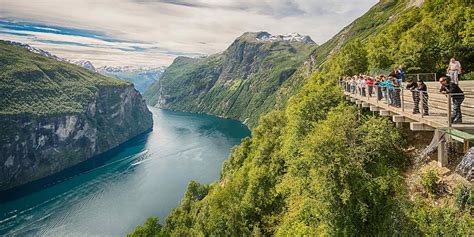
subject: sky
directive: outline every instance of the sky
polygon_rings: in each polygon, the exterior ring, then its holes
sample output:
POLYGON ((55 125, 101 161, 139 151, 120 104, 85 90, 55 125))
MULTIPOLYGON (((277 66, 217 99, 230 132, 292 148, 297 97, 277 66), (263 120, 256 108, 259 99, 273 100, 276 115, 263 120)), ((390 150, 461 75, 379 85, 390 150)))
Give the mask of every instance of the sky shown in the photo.
POLYGON ((168 65, 178 56, 200 57, 224 51, 234 40, 245 32, 266 31, 275 35, 294 33, 309 35, 317 44, 322 44, 374 5, 379 0, 99 0, 0 0, 0 39, 21 42, 50 52, 60 57, 75 60, 90 60, 96 67, 105 66, 146 66, 151 67, 168 65))

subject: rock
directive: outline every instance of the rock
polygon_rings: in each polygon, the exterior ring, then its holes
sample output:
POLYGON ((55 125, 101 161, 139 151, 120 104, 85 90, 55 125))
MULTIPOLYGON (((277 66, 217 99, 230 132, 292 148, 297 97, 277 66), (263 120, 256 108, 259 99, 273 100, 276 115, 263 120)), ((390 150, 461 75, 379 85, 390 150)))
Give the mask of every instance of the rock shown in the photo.
POLYGON ((472 182, 474 182, 474 147, 472 147, 466 154, 463 158, 459 164, 456 168, 456 172, 458 173, 469 181, 472 182))

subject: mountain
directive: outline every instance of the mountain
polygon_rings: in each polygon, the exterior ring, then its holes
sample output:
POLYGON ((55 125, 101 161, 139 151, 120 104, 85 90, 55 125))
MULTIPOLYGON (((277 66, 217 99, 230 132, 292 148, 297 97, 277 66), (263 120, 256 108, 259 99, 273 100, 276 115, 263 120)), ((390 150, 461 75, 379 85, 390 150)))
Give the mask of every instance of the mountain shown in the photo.
MULTIPOLYGON (((244 139, 240 145, 234 148, 222 167, 220 180, 209 184, 201 184, 191 181, 178 207, 172 210, 162 225, 154 218, 150 218, 128 236, 381 236, 470 236, 474 234, 473 199, 473 184, 465 180, 453 181, 453 173, 423 165, 421 168, 411 164, 415 160, 413 148, 426 133, 406 133, 406 129, 397 129, 390 120, 364 112, 346 103, 341 89, 336 82, 340 76, 379 70, 404 64, 410 72, 446 70, 446 64, 453 55, 460 59, 468 72, 474 69, 472 35, 474 10, 470 1, 454 0, 381 0, 365 14, 315 50, 292 78, 293 86, 283 84, 275 96, 284 95, 282 88, 301 88, 297 90, 289 90, 290 98, 283 109, 271 111, 263 116, 252 132, 252 137, 244 139), (407 137, 415 141, 407 146, 407 137)), ((181 59, 177 63, 189 64, 181 59)), ((202 66, 192 60, 196 67, 202 66)))
POLYGON ((159 79, 166 67, 146 67, 124 66, 104 66, 97 69, 91 62, 87 60, 72 60, 59 57, 47 51, 37 48, 31 46, 27 44, 17 42, 7 41, 9 44, 24 48, 33 53, 39 54, 58 61, 70 63, 87 69, 94 72, 97 72, 106 76, 114 77, 115 78, 132 82, 137 90, 143 93, 148 87, 159 79))
POLYGON ((160 77, 164 71, 166 67, 147 67, 125 66, 104 66, 97 68, 89 61, 85 60, 66 60, 69 62, 95 72, 97 72, 103 75, 127 81, 132 82, 139 92, 144 93, 153 83, 157 82, 160 77))
POLYGON ((90 61, 86 60, 69 60, 70 63, 74 64, 87 69, 91 71, 96 71, 96 68, 94 66, 90 61))
POLYGON ((308 36, 303 36, 297 33, 292 33, 284 35, 272 35, 267 32, 261 32, 256 36, 257 41, 268 41, 272 42, 281 41, 296 42, 300 42, 308 44, 317 44, 308 36))
POLYGON ((0 40, 0 191, 48 176, 108 150, 152 128, 152 115, 146 106, 139 92, 128 82, 107 77, 68 63, 59 61, 49 56, 30 52, 28 49, 0 40))
POLYGON ((42 55, 46 57, 54 59, 58 61, 67 62, 68 62, 68 60, 63 58, 57 57, 59 56, 54 55, 49 52, 48 51, 33 47, 27 44, 18 42, 8 41, 4 41, 7 43, 11 45, 12 45, 24 48, 30 52, 42 55))
POLYGON ((293 76, 309 55, 318 46, 307 36, 301 36, 297 34, 292 34, 281 36, 273 36, 266 32, 256 32, 254 33, 246 33, 238 38, 223 52, 203 58, 196 58, 178 57, 165 71, 159 81, 154 83, 144 94, 148 104, 168 109, 212 114, 224 117, 238 119, 252 126, 256 124, 260 114, 267 112, 274 108, 278 104, 277 91, 281 88, 287 88, 283 85, 291 84, 293 76))
POLYGON ((143 93, 154 83, 158 81, 161 76, 166 68, 167 67, 144 67, 124 66, 122 67, 104 66, 96 69, 97 72, 107 76, 110 76, 115 78, 132 82, 136 86, 137 90, 143 93))

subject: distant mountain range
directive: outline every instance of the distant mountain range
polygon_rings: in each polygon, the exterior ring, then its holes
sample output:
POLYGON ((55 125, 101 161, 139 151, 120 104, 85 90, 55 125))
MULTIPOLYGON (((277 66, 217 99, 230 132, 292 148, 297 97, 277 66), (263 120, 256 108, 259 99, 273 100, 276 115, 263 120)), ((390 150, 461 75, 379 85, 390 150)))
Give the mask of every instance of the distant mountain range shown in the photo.
POLYGON ((165 71, 166 67, 162 66, 163 67, 146 67, 124 66, 122 67, 118 66, 112 67, 114 66, 105 66, 94 69, 95 71, 101 74, 119 79, 126 80, 132 82, 138 90, 142 93, 148 89, 152 84, 158 81, 164 71, 165 71))
POLYGON ((103 75, 112 77, 123 80, 129 81, 133 83, 138 91, 142 93, 152 84, 158 80, 166 68, 165 66, 153 67, 124 66, 104 66, 96 68, 93 63, 87 60, 72 60, 64 58, 59 57, 47 51, 33 47, 27 44, 16 42, 8 41, 8 43, 17 46, 25 48, 29 51, 35 53, 63 62, 74 64, 87 69, 94 72, 97 72, 103 75))

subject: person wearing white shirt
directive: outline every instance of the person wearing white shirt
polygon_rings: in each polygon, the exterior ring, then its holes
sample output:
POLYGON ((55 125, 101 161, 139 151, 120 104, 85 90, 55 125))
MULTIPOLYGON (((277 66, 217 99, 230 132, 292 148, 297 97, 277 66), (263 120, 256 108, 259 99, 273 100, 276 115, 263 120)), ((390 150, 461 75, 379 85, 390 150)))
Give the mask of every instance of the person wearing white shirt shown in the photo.
POLYGON ((455 84, 459 84, 459 74, 460 74, 462 69, 461 66, 460 62, 455 59, 456 58, 451 58, 447 71, 447 73, 448 75, 455 84))
POLYGON ((366 82, 364 78, 360 78, 359 81, 360 79, 361 96, 364 97, 366 96, 366 82))

